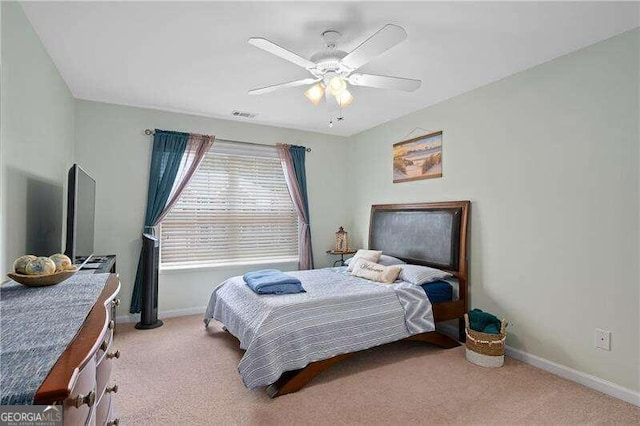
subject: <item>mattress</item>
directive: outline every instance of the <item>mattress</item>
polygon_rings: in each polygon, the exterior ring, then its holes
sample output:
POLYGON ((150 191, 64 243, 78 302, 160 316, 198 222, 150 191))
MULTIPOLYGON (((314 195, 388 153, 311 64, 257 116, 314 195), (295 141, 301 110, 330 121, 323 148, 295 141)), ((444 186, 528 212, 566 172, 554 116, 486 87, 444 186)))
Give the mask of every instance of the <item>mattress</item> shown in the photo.
POLYGON ((355 352, 408 337, 412 335, 435 330, 431 304, 422 291, 409 283, 399 282, 389 285, 377 283, 350 275, 345 268, 325 268, 315 270, 286 272, 301 281, 307 293, 276 295, 257 295, 246 285, 241 276, 230 278, 214 289, 205 315, 205 325, 213 318, 225 325, 229 332, 238 338, 241 348, 246 350, 238 368, 244 384, 250 388, 268 385, 276 381, 283 372, 300 369, 312 362, 330 358, 340 354, 355 352))
POLYGON ((439 303, 457 300, 459 299, 459 283, 457 279, 453 277, 421 285, 431 303, 439 303))

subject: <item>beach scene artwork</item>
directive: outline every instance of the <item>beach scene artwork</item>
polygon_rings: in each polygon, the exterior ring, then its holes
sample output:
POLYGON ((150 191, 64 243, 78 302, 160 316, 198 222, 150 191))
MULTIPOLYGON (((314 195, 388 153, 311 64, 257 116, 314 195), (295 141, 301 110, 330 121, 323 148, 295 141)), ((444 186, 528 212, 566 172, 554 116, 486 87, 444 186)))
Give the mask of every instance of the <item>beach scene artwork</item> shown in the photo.
POLYGON ((440 131, 405 141, 397 143, 393 145, 393 183, 417 180, 442 177, 442 132, 440 131))

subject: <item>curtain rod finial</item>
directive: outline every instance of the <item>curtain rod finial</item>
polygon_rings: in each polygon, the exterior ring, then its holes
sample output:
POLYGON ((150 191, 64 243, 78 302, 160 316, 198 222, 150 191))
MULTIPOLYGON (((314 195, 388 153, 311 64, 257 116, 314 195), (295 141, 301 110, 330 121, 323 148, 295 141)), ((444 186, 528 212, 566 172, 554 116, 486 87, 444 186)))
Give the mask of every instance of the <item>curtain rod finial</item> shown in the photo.
POLYGON ((145 129, 144 133, 147 135, 151 135, 155 133, 150 129, 145 129))

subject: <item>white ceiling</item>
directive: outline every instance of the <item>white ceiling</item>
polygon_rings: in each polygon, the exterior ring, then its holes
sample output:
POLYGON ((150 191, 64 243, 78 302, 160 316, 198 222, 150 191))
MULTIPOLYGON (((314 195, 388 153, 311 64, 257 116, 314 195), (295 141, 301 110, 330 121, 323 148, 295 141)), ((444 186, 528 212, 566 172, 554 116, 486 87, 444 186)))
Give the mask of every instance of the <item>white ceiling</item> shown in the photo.
POLYGON ((24 2, 23 7, 73 94, 77 98, 232 119, 231 110, 239 110, 260 113, 252 122, 343 135, 350 135, 425 107, 638 26, 639 22, 639 3, 585 2, 417 3, 343 2, 217 2, 213 3, 157 2, 24 2), (247 95, 249 89, 307 77, 307 71, 248 44, 248 37, 265 37, 307 58, 323 47, 319 35, 328 28, 344 33, 337 47, 349 51, 388 22, 406 28, 408 39, 361 68, 363 72, 423 79, 422 88, 412 93, 353 87, 355 102, 344 111, 345 121, 328 128, 329 115, 324 103, 315 108, 303 95, 304 88, 294 88, 258 96, 247 95))

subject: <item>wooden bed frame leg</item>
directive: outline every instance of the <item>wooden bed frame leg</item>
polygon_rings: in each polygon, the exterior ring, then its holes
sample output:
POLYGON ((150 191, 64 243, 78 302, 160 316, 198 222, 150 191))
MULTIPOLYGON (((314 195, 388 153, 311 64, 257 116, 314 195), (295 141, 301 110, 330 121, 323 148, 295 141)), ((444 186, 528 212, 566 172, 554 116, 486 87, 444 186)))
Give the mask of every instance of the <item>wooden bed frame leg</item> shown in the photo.
POLYGON ((293 371, 289 371, 282 374, 278 380, 266 388, 267 394, 272 398, 287 394, 296 392, 301 389, 314 378, 323 371, 335 364, 354 354, 352 353, 347 353, 338 355, 328 359, 310 363, 305 368, 293 371))
POLYGON ((458 339, 461 343, 465 343, 466 341, 466 327, 465 322, 463 318, 459 318, 458 321, 458 329, 459 339, 458 339))

